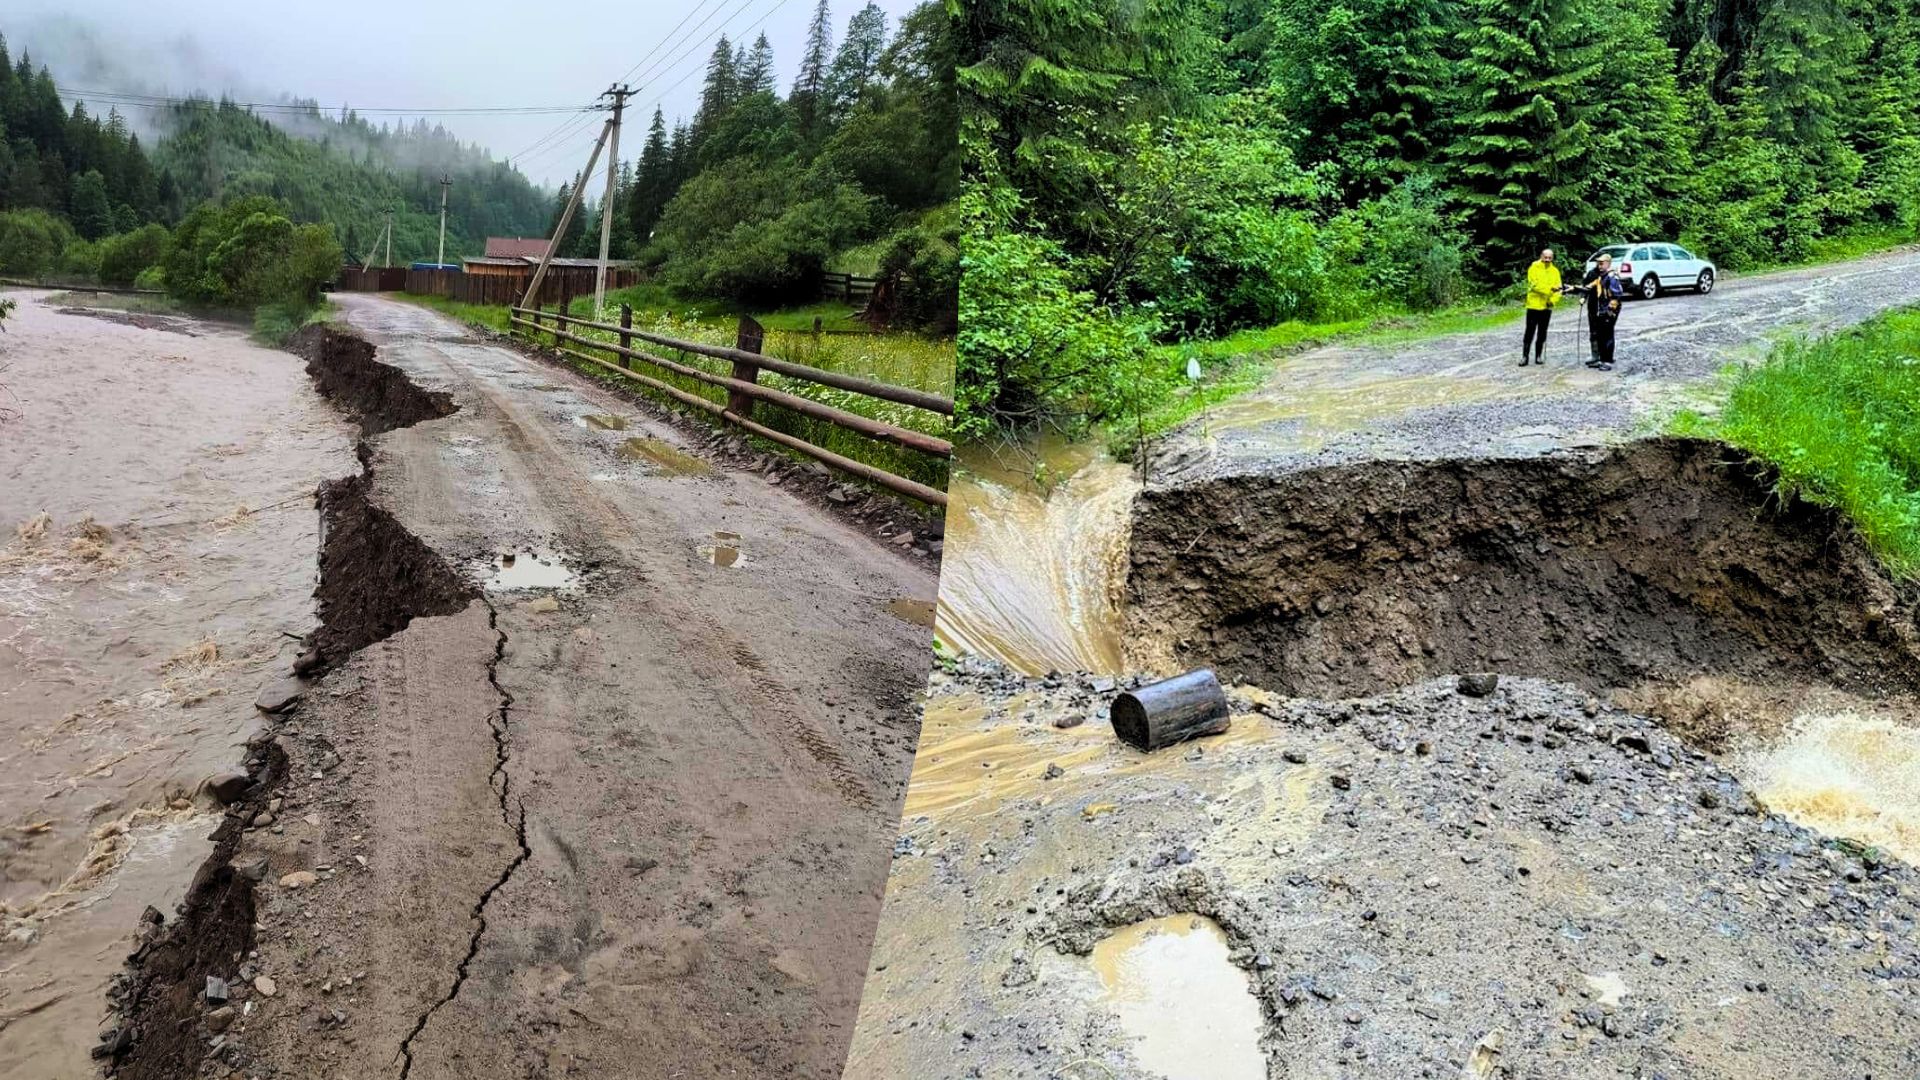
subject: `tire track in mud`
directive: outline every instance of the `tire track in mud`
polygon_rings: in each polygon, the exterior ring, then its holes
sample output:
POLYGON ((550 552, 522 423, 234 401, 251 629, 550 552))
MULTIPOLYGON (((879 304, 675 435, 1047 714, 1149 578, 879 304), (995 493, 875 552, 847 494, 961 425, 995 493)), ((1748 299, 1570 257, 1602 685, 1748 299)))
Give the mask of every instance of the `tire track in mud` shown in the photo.
MULTIPOLYGON (((307 360, 307 371, 324 397, 355 418, 361 429, 360 475, 323 481, 314 497, 322 520, 317 591, 320 625, 306 638, 309 648, 294 667, 302 677, 324 674, 361 649, 399 633, 416 617, 452 615, 485 598, 439 555, 371 499, 372 457, 367 438, 458 411, 450 394, 420 388, 399 369, 376 361, 371 343, 328 327, 314 326, 297 335, 288 348, 307 360)), ((141 942, 111 995, 123 1021, 108 1039, 108 1075, 139 1080, 169 1080, 194 1073, 203 1055, 194 1024, 200 982, 255 946, 255 883, 231 864, 248 822, 264 808, 286 779, 289 756, 270 732, 251 743, 246 761, 251 784, 213 836, 217 847, 195 876, 179 919, 169 927, 151 912, 141 942)), ((497 637, 486 671, 500 703, 488 721, 497 759, 488 783, 498 790, 503 823, 515 831, 519 852, 472 908, 476 926, 447 996, 424 1011, 402 1048, 402 1078, 411 1068, 410 1045, 438 1008, 457 995, 486 930, 485 907, 532 853, 526 840, 524 803, 516 820, 508 806, 510 787, 507 713, 514 698, 497 680, 497 667, 506 654, 507 637, 489 603, 489 625, 497 637)))
MULTIPOLYGON (((705 640, 708 655, 731 657, 737 667, 751 674, 744 691, 754 716, 769 716, 812 760, 826 770, 833 789, 854 806, 870 812, 879 806, 868 782, 833 744, 830 735, 807 721, 792 692, 767 665, 751 645, 697 609, 678 604, 673 623, 705 640)), ((510 446, 520 454, 558 462, 563 457, 548 438, 522 421, 515 410, 493 387, 450 357, 439 354, 443 374, 463 384, 477 398, 493 409, 510 446)), ((573 469, 559 467, 546 472, 564 486, 568 500, 591 514, 599 523, 595 533, 601 537, 637 536, 640 531, 624 510, 605 498, 573 469)), ((628 560, 641 584, 648 584, 648 577, 628 560)), ((472 346, 471 340, 436 343, 472 346)), ((656 593, 656 600, 666 602, 667 596, 656 593)))

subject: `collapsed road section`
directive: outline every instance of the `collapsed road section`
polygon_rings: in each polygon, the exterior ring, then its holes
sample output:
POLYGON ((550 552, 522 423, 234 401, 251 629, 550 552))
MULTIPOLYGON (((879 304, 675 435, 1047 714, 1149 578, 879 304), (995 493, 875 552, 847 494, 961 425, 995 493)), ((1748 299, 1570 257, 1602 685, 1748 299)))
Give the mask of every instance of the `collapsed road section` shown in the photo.
POLYGON ((619 451, 634 431, 697 459, 678 430, 573 376, 472 338, 459 326, 389 300, 345 298, 352 337, 318 332, 307 344, 317 383, 363 423, 362 476, 327 486, 319 628, 299 666, 312 677, 262 698, 279 710, 252 789, 204 880, 246 881, 245 932, 200 931, 217 949, 168 944, 194 934, 197 906, 143 947, 122 995, 130 1011, 115 1075, 164 1077, 214 1065, 244 1075, 466 1076, 839 1075, 915 733, 918 694, 929 658, 926 628, 894 612, 933 595, 932 569, 751 474, 666 467, 619 451))
POLYGON ((1658 438, 1603 449, 1471 459, 1374 460, 1149 486, 1132 505, 1125 639, 1133 672, 1212 667, 1231 683, 1226 729, 1146 754, 1116 738, 1113 705, 1150 680, 1140 675, 1022 675, 990 659, 964 658, 934 679, 848 1075, 1219 1078, 1908 1075, 1920 1067, 1919 806, 1910 776, 1920 761, 1920 595, 1889 577, 1838 514, 1776 499, 1767 471, 1719 443, 1658 438))

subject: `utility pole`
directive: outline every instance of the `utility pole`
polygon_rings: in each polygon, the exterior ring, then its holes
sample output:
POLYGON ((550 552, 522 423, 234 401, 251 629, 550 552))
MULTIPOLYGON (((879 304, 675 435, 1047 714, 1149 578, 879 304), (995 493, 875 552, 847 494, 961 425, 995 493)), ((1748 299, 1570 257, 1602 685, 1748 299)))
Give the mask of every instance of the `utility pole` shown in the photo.
POLYGON ((440 210, 439 243, 436 258, 436 268, 444 267, 444 246, 448 192, 451 183, 449 174, 444 172, 439 182, 442 189, 442 198, 440 210))
POLYGON ((625 99, 633 93, 630 85, 616 84, 603 94, 612 98, 612 112, 608 123, 609 143, 596 276, 594 315, 596 319, 603 308, 608 265, 611 223, 616 190, 619 133, 625 99))
POLYGON ((594 146, 587 165, 577 176, 568 201, 554 231, 553 237, 522 298, 520 306, 524 308, 533 306, 552 260, 554 251, 560 239, 565 236, 575 213, 581 203, 585 184, 591 176, 601 153, 607 142, 612 123, 608 121, 603 126, 594 146))
POLYGON ((392 235, 393 211, 389 208, 386 212, 385 241, 385 258, 382 266, 390 268, 392 264, 392 235))

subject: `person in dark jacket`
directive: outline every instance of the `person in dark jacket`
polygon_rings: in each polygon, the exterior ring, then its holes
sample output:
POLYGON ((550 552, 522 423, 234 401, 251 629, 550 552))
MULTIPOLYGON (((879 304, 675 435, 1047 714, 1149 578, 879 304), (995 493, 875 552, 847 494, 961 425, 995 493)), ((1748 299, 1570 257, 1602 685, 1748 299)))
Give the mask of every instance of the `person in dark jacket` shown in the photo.
POLYGON ((1581 287, 1589 321, 1589 330, 1593 353, 1586 366, 1603 371, 1613 370, 1615 344, 1615 327, 1625 296, 1624 290, 1612 268, 1610 256, 1602 254, 1583 279, 1581 287))

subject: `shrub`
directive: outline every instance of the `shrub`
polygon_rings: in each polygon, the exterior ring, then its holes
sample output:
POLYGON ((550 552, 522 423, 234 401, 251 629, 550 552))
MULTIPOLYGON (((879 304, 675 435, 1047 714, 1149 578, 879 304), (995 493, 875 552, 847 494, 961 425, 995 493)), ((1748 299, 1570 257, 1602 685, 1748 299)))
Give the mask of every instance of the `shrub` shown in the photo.
POLYGON ((665 209, 646 258, 662 266, 661 283, 682 294, 712 296, 754 306, 773 306, 813 299, 828 258, 868 232, 875 200, 831 173, 740 159, 706 170, 687 183, 665 209))
POLYGON ((134 230, 110 237, 100 243, 99 277, 104 284, 131 285, 147 270, 158 266, 166 255, 170 239, 169 231, 160 224, 149 224, 134 230))
POLYGON ((959 215, 954 207, 933 211, 921 222, 892 234, 886 242, 879 260, 879 276, 891 281, 894 287, 892 321, 897 325, 946 334, 956 332, 958 319, 958 291, 960 286, 959 215))
POLYGON ((58 277, 63 280, 81 282, 91 282, 97 279, 100 265, 100 245, 77 238, 68 242, 62 250, 56 269, 58 277))
POLYGON ((318 300, 320 288, 338 270, 343 254, 327 228, 317 225, 295 225, 274 201, 263 196, 247 196, 222 206, 209 202, 194 209, 179 225, 161 263, 169 292, 184 302, 211 307, 252 308, 267 304, 310 306, 318 300))
POLYGON ((42 209, 26 209, 0 213, 0 273, 31 278, 39 278, 55 270, 67 245, 74 239, 74 231, 63 221, 42 209))

